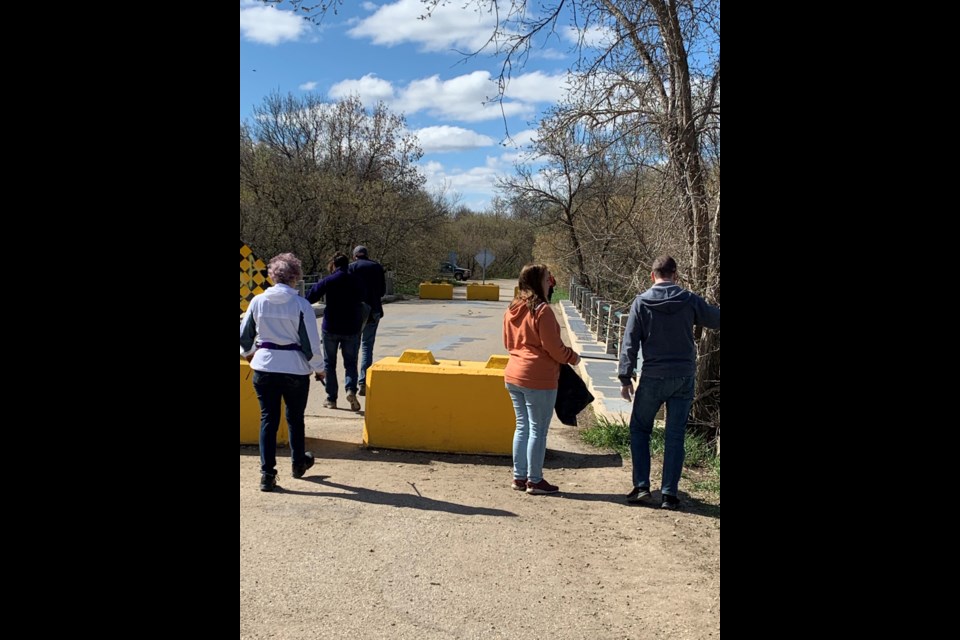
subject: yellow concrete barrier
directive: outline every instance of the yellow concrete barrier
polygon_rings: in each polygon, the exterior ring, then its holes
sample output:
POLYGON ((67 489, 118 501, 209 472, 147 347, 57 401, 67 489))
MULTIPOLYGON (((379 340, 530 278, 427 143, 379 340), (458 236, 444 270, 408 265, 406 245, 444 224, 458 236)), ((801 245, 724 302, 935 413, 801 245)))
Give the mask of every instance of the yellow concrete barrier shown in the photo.
POLYGON ((453 300, 453 285, 444 283, 431 283, 425 282, 420 284, 419 289, 419 295, 420 299, 428 299, 449 300, 453 300))
POLYGON ((457 453, 511 455, 516 421, 512 403, 504 385, 504 370, 509 356, 492 356, 488 362, 450 361, 436 361, 431 352, 408 350, 400 357, 383 358, 368 369, 363 440, 368 447, 457 453))
MULTIPOLYGON (((245 360, 240 359, 240 444, 259 444, 260 418, 260 409, 252 381, 253 371, 245 360)), ((288 428, 285 416, 283 414, 277 436, 277 443, 285 445, 289 442, 288 428)))
POLYGON ((499 286, 495 284, 467 284, 467 300, 474 300, 499 301, 499 286))

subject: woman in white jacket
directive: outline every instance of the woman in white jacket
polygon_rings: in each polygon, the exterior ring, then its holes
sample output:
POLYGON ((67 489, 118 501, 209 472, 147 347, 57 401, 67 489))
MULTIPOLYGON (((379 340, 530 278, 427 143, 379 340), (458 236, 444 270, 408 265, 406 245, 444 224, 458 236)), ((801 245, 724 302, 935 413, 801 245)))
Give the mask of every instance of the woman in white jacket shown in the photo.
POLYGON ((260 448, 261 468, 260 491, 270 492, 276 487, 276 437, 280 422, 281 400, 285 402, 291 449, 293 478, 301 478, 314 464, 313 454, 305 450, 304 414, 309 394, 310 372, 323 372, 322 345, 313 308, 295 287, 302 277, 301 261, 293 253, 282 253, 271 259, 268 266, 268 275, 276 284, 253 298, 241 322, 240 331, 240 355, 249 361, 254 372, 253 383, 261 408, 260 448))

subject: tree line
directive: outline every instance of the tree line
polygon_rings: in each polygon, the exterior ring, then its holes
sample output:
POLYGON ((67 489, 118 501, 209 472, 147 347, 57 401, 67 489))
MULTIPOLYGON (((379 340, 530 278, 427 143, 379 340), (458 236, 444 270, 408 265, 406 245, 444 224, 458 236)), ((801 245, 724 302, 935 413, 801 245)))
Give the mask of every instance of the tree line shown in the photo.
POLYGON ((423 155, 415 137, 406 132, 405 117, 391 112, 383 103, 368 109, 355 97, 329 104, 312 95, 300 96, 272 94, 254 108, 251 120, 240 123, 240 237, 265 258, 283 251, 294 251, 303 260, 306 273, 323 273, 334 251, 350 252, 358 243, 367 246, 372 256, 394 272, 399 285, 408 289, 436 274, 439 263, 454 251, 462 265, 475 269, 473 257, 483 248, 491 249, 498 258, 488 277, 513 277, 531 257, 533 230, 501 211, 487 215, 456 206, 456 199, 445 193, 429 193, 416 164, 423 155))

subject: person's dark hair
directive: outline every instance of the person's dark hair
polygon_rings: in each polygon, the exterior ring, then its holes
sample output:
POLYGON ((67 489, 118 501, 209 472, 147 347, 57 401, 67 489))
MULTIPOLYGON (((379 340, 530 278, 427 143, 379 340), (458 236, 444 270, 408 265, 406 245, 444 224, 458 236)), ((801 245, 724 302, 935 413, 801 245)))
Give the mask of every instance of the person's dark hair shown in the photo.
POLYGON ((332 258, 328 266, 329 271, 333 271, 338 268, 343 268, 349 266, 349 260, 347 256, 341 252, 336 252, 332 258))
POLYGON ((521 304, 526 304, 532 313, 538 305, 547 301, 547 297, 546 292, 542 290, 542 282, 544 273, 549 270, 545 264, 528 264, 522 268, 518 281, 518 291, 514 299, 511 304, 511 307, 521 304))
POLYGON ((656 277, 662 279, 672 279, 677 270, 677 265, 675 259, 668 255, 664 255, 655 259, 652 266, 652 270, 656 277))

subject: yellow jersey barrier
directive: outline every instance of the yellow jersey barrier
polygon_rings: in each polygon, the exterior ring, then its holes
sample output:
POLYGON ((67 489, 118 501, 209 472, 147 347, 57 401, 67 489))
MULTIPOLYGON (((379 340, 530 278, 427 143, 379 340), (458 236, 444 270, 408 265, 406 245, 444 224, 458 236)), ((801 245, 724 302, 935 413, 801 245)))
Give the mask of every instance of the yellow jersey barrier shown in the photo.
MULTIPOLYGON (((248 444, 259 445, 260 417, 260 406, 253 385, 252 379, 254 373, 249 364, 241 358, 240 363, 240 445, 248 444)), ((285 445, 289 442, 288 428, 285 416, 285 408, 282 402, 283 412, 277 436, 277 445, 285 445)))
POLYGON ((367 372, 366 401, 363 441, 367 447, 453 453, 511 455, 516 419, 511 400, 504 384, 504 370, 509 356, 493 356, 486 362, 435 360, 431 351, 406 350, 401 357, 383 358, 370 367, 367 372))
POLYGON ((494 284, 468 284, 466 289, 467 291, 467 300, 499 301, 499 295, 500 289, 498 285, 494 284))
POLYGON ((420 299, 453 300, 453 285, 444 283, 432 283, 424 282, 419 285, 419 295, 420 299))

